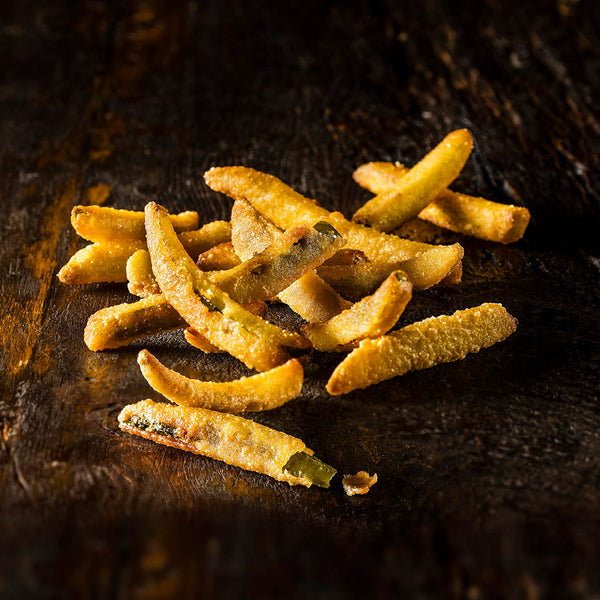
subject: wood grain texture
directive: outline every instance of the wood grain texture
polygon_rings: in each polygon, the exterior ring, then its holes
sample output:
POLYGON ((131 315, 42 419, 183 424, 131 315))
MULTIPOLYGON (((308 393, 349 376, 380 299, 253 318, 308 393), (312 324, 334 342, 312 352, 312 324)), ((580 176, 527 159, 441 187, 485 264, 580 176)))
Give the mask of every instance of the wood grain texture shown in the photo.
POLYGON ((4 217, 0 222, 0 522, 0 598, 279 598, 590 598, 600 593, 600 319, 600 221, 597 9, 588 1, 484 2, 324 2, 148 1, 67 3, 10 3, 0 9, 0 121, 1 125, 0 188, 4 217), (137 351, 145 346, 169 366, 193 378, 201 369, 226 380, 249 372, 231 357, 192 352, 176 331, 115 351, 92 353, 83 344, 84 323, 94 310, 130 299, 124 285, 63 286, 56 279, 57 270, 82 243, 68 225, 70 208, 94 198, 89 192, 101 184, 111 189, 104 204, 139 210, 152 199, 174 211, 199 210, 202 222, 228 217, 232 201, 208 190, 201 177, 210 166, 240 164, 270 172, 303 193, 348 216, 370 196, 350 178, 357 165, 370 160, 398 160, 410 167, 452 129, 467 127, 475 139, 474 153, 452 189, 530 208, 533 218, 523 241, 507 246, 465 239, 464 281, 457 287, 422 291, 409 303, 399 325, 485 302, 502 302, 519 321, 518 331, 504 343, 461 361, 412 374, 331 399, 323 388, 340 357, 317 353, 308 365, 302 395, 283 407, 252 418, 298 437, 342 473, 377 472, 380 479, 367 496, 347 498, 339 483, 330 490, 298 489, 206 459, 133 438, 118 430, 116 416, 125 404, 156 395, 145 383, 136 362, 137 351))

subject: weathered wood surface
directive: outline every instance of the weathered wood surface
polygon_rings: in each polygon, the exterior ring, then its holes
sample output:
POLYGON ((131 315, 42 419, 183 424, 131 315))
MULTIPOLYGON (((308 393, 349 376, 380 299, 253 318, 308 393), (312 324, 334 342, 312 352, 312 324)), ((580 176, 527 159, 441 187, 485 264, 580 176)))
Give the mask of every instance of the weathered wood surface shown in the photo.
POLYGON ((7 3, 0 11, 0 113, 2 122, 0 256, 0 368, 0 597, 5 598, 268 598, 590 598, 600 592, 600 276, 598 12, 594 2, 468 2, 374 3, 168 2, 138 0, 124 3, 7 3), (380 481, 366 497, 346 498, 339 484, 329 491, 290 488, 260 476, 121 434, 115 417, 126 402, 156 396, 141 377, 134 358, 141 347, 149 347, 168 364, 191 375, 202 365, 224 378, 245 372, 233 359, 190 352, 175 333, 116 352, 90 353, 82 342, 83 327, 92 311, 129 298, 123 285, 60 286, 56 271, 82 243, 67 224, 72 205, 90 202, 89 190, 102 183, 111 187, 108 205, 140 209, 154 199, 173 210, 200 209, 204 221, 228 217, 230 202, 207 189, 201 175, 211 165, 243 164, 270 172, 327 206, 349 214, 369 196, 351 181, 351 170, 366 160, 400 160, 411 165, 449 131, 462 126, 471 129, 477 146, 455 189, 529 207, 534 217, 524 240, 510 247, 466 240, 465 276, 461 286, 422 292, 408 307, 405 322, 487 301, 502 301, 519 320, 518 332, 506 342, 467 359, 332 399, 323 386, 339 357, 318 354, 310 365, 301 398, 255 419, 303 438, 324 459, 344 472, 377 471, 380 481))

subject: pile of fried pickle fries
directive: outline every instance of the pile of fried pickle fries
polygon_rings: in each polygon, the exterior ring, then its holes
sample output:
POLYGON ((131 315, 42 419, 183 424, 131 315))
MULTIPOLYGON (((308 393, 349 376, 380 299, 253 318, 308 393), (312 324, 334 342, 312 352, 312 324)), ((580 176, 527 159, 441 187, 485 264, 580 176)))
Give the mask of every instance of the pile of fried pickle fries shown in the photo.
MULTIPOLYGON (((147 349, 140 352, 137 360, 148 383, 173 404, 145 400, 125 407, 118 417, 121 429, 159 443, 201 454, 296 485, 328 487, 336 470, 317 459, 301 440, 242 417, 239 413, 270 410, 300 395, 304 378, 303 365, 311 350, 346 353, 325 386, 330 395, 344 394, 414 370, 461 359, 508 337, 516 329, 516 321, 501 304, 487 303, 445 316, 432 317, 392 331, 413 293, 437 285, 455 285, 461 281, 463 248, 460 244, 433 245, 417 232, 429 223, 454 232, 504 244, 520 240, 530 219, 526 208, 502 204, 448 190, 466 162, 474 144, 468 130, 453 131, 414 167, 378 162, 363 164, 353 173, 356 183, 376 194, 348 220, 340 212, 330 212, 270 175, 242 166, 212 168, 203 175, 209 187, 234 199, 230 221, 215 221, 199 227, 198 213, 191 211, 175 215, 151 201, 143 213, 98 206, 76 206, 71 221, 76 233, 92 243, 75 253, 58 274, 63 283, 128 282, 128 290, 140 300, 103 309, 90 316, 83 337, 90 351, 118 348, 144 336, 181 328, 188 343, 204 352, 227 352, 258 373, 235 381, 215 382, 190 379, 164 366, 147 349), (268 301, 285 303, 305 321, 298 331, 287 330, 266 319, 268 301), (410 240, 394 233, 410 221, 413 230, 410 240)), ((377 478, 364 472, 343 478, 347 494, 366 493, 377 478)))

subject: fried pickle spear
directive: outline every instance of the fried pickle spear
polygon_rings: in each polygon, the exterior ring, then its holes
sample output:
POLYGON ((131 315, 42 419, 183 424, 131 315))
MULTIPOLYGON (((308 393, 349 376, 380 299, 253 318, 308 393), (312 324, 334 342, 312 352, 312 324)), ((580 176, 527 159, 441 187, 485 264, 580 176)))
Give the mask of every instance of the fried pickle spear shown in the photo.
MULTIPOLYGON (((527 208, 510 205, 506 205, 444 189, 425 207, 418 213, 418 218, 448 230, 486 240, 506 244, 515 242, 522 238, 530 219, 530 214, 527 208)), ((353 175, 355 182, 376 194, 381 194, 397 185, 407 173, 408 169, 399 163, 374 162, 364 164, 357 168, 353 175)))
MULTIPOLYGON (((291 309, 308 322, 324 321, 350 307, 351 303, 344 299, 329 285, 325 282, 313 271, 309 271, 296 281, 280 292, 278 297, 280 301, 288 305, 291 309)), ((261 253, 270 245, 276 242, 282 234, 281 230, 264 218, 246 200, 236 200, 233 205, 231 214, 232 242, 237 253, 245 259, 249 259, 261 253)))
MULTIPOLYGON (((145 238, 144 211, 133 211, 93 205, 87 206, 80 205, 73 208, 71 215, 71 223, 75 231, 82 237, 90 241, 111 244, 122 244, 134 242, 143 242, 145 238)), ((194 211, 189 211, 169 216, 176 232, 188 231, 198 228, 198 213, 194 211)))
POLYGON ((173 306, 186 322, 211 343, 235 356, 250 368, 263 371, 283 363, 289 358, 283 346, 302 348, 309 346, 307 340, 299 334, 284 330, 245 309, 212 283, 206 274, 200 271, 181 245, 168 219, 166 210, 153 202, 146 206, 147 245, 152 261, 153 271, 167 302, 173 306))
POLYGON ((396 271, 389 275, 373 296, 367 296, 344 311, 325 322, 302 325, 301 331, 311 342, 316 350, 328 352, 345 350, 351 344, 367 338, 379 337, 391 329, 399 319, 411 297, 412 285, 402 271, 396 271))
POLYGON ((468 130, 462 129, 450 133, 416 165, 392 186, 364 204, 353 216, 353 221, 371 226, 381 231, 391 231, 409 219, 414 217, 458 176, 471 152, 473 145, 473 140, 468 130))
POLYGON ((329 487, 329 483, 336 470, 313 457, 313 451, 307 448, 302 440, 241 417, 200 408, 176 406, 145 400, 134 404, 125 406, 118 417, 119 427, 126 432, 143 437, 158 443, 209 457, 246 470, 258 472, 293 485, 329 487))
POLYGON ((249 303, 254 301, 271 299, 307 272, 315 268, 332 256, 343 244, 343 239, 331 224, 321 220, 312 226, 299 226, 291 228, 281 234, 263 251, 230 270, 212 273, 210 281, 241 303, 249 303))
POLYGON ((232 414, 263 411, 279 407, 300 394, 303 382, 303 367, 297 359, 291 359, 282 365, 255 375, 228 382, 214 382, 188 378, 166 367, 147 350, 141 350, 138 355, 138 363, 143 375, 152 388, 173 402, 183 406, 204 408, 232 414))
MULTIPOLYGON (((303 196, 275 177, 246 167, 214 167, 207 171, 204 176, 207 185, 215 191, 224 193, 235 199, 246 199, 265 218, 279 228, 286 229, 299 223, 312 222, 318 219, 325 219, 333 224, 346 241, 346 247, 360 250, 372 261, 396 262, 418 257, 426 250, 442 251, 443 246, 439 247, 403 239, 393 235, 388 235, 345 219, 341 213, 331 213, 312 200, 303 196)), ((423 289, 424 283, 432 280, 427 271, 428 265, 414 269, 414 274, 420 281, 411 280, 416 287, 423 289)), ((462 252, 457 247, 457 263, 462 259, 462 252)))
POLYGON ((366 339, 336 367, 327 384, 326 389, 332 395, 338 395, 369 386, 390 378, 404 374, 410 371, 428 368, 439 364, 463 359, 468 353, 473 353, 503 340, 515 331, 517 322, 500 303, 487 303, 476 307, 456 312, 449 316, 432 317, 403 328, 376 339, 366 339))

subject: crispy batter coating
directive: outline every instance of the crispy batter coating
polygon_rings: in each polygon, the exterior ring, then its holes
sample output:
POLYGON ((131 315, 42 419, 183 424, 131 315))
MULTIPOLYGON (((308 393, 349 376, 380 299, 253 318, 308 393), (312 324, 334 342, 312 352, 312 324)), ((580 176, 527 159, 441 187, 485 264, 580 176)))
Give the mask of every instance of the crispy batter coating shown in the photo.
POLYGON ((273 409, 298 396, 301 392, 303 381, 303 367, 297 359, 292 359, 280 366, 255 375, 228 382, 214 382, 188 378, 168 368, 145 349, 138 354, 138 363, 145 378, 152 387, 168 399, 180 405, 192 407, 200 407, 233 414, 244 412, 254 412, 273 409))
POLYGON ((501 304, 487 303, 476 307, 456 312, 448 316, 432 317, 392 332, 379 338, 365 340, 338 365, 331 376, 326 387, 330 394, 338 395, 369 386, 390 378, 415 370, 424 369, 438 364, 462 359, 469 353, 474 353, 506 338, 516 330, 516 321, 501 304))
POLYGON ((362 299, 351 307, 323 323, 306 324, 302 328, 302 332, 311 342, 315 349, 326 352, 347 350, 348 345, 364 339, 378 337, 385 334, 395 325, 411 297, 412 291, 412 285, 407 279, 404 273, 397 271, 390 274, 375 293, 362 299))
POLYGON ((344 491, 348 496, 361 495, 368 493, 371 487, 378 481, 378 477, 376 473, 372 476, 365 471, 359 471, 356 475, 345 474, 342 481, 344 491))
POLYGON ((461 129, 450 133, 416 165, 391 186, 364 204, 353 216, 353 221, 369 225, 381 231, 391 231, 418 214, 424 208, 458 176, 472 150, 473 140, 467 129, 461 129))
MULTIPOLYGON (((87 206, 80 206, 73 207, 71 215, 71 223, 76 232, 85 239, 95 242, 124 244, 134 242, 143 242, 145 238, 144 211, 134 211, 93 205, 87 206)), ((197 228, 199 219, 197 211, 188 211, 175 215, 169 215, 176 232, 189 231, 197 228)))
POLYGON ((222 413, 200 408, 190 408, 145 400, 134 404, 125 406, 118 417, 119 427, 125 431, 165 445, 203 455, 248 470, 267 475, 279 481, 285 481, 292 485, 302 484, 310 488, 311 482, 306 478, 296 477, 282 470, 292 455, 301 452, 313 454, 300 439, 294 437, 239 416, 222 413))

